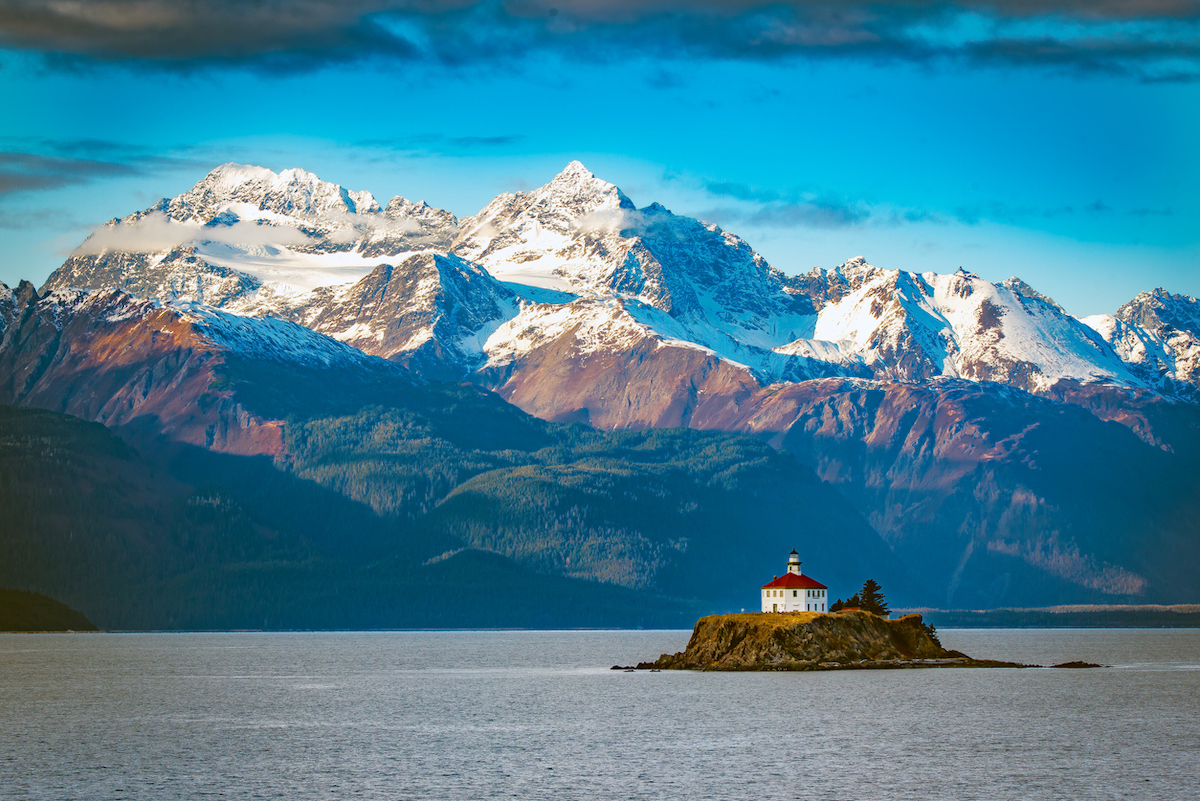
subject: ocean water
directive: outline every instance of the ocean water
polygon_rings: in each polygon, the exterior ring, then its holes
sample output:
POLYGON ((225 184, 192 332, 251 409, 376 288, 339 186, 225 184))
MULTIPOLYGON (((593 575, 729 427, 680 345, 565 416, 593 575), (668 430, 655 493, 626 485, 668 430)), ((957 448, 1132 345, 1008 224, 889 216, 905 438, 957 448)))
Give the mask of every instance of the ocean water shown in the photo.
POLYGON ((343 799, 1172 799, 1200 799, 1200 631, 1195 630, 945 630, 943 643, 971 655, 1045 664, 1081 659, 1114 665, 1106 670, 967 669, 809 673, 626 673, 607 669, 682 649, 690 632, 454 632, 0 635, 0 799, 343 799))

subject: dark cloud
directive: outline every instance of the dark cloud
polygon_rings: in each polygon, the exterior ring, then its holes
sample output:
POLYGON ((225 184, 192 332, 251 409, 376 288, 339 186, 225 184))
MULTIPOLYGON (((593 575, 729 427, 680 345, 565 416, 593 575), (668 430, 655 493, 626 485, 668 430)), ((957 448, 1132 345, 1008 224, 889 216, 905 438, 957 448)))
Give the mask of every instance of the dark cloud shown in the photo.
POLYGON ((809 202, 774 203, 764 206, 749 217, 747 221, 753 225, 772 227, 803 227, 829 229, 856 225, 866 222, 873 214, 863 204, 853 203, 846 204, 828 201, 809 202))
POLYGON ((777 202, 766 204, 750 210, 728 207, 712 209, 695 215, 701 219, 716 221, 724 227, 739 226, 767 228, 794 228, 799 227, 825 229, 843 228, 866 223, 873 215, 864 204, 851 203, 847 204, 828 201, 777 202))
POLYGON ((21 191, 53 189, 85 183, 95 178, 133 175, 139 171, 129 165, 88 159, 55 157, 31 153, 2 151, 0 155, 0 195, 21 191))
POLYGON ((704 190, 714 195, 731 197, 735 199, 749 202, 768 203, 776 202, 781 200, 780 192, 758 189, 738 182, 726 182, 710 181, 704 183, 704 190))
POLYGON ((0 141, 23 148, 0 150, 0 195, 18 192, 55 189, 84 184, 96 179, 143 175, 162 170, 212 167, 209 161, 160 155, 135 146, 98 140, 5 139, 0 141))
POLYGON ((945 224, 947 221, 945 217, 935 212, 922 209, 909 209, 905 210, 893 212, 888 218, 889 224, 896 226, 900 225, 924 223, 945 224))
MULTIPOLYGON (((858 58, 878 61, 953 62, 993 66, 1032 65, 1077 72, 1127 74, 1146 80, 1191 80, 1200 76, 1200 2, 1196 0, 959 0, 952 2, 821 0, 191 0, 99 0, 53 3, 36 0, 0 0, 0 46, 43 53, 55 64, 114 62, 183 70, 219 65, 299 72, 329 64, 368 60, 449 65, 512 64, 531 54, 553 52, 572 59, 605 60, 639 54, 663 57, 768 60, 787 58, 858 58)), ((647 79, 669 86, 672 78, 652 75, 647 79)))
POLYGON ((21 230, 33 228, 49 228, 57 230, 81 227, 81 223, 66 210, 55 208, 49 208, 12 211, 0 208, 0 229, 21 230))
POLYGON ((923 223, 945 224, 946 218, 928 210, 911 209, 887 210, 872 209, 867 203, 794 190, 785 192, 755 187, 737 182, 702 181, 701 186, 709 194, 741 201, 745 205, 739 208, 725 208, 712 212, 713 218, 766 227, 781 227, 838 228, 866 224, 894 226, 923 223))
POLYGON ((1100 198, 1079 208, 1069 205, 1050 207, 1040 207, 1026 204, 1016 205, 995 201, 955 208, 953 215, 957 221, 969 225, 976 225, 986 221, 1017 225, 1023 224, 1031 220, 1070 217, 1082 214, 1092 217, 1103 217, 1127 215, 1132 217, 1173 216, 1173 210, 1167 207, 1156 209, 1142 207, 1130 209, 1115 208, 1100 198))
POLYGON ((369 148, 409 152, 414 150, 432 152, 442 154, 476 150, 485 150, 510 146, 526 139, 524 135, 515 134, 495 135, 450 136, 437 133, 424 134, 386 139, 377 139, 359 140, 356 145, 369 148))

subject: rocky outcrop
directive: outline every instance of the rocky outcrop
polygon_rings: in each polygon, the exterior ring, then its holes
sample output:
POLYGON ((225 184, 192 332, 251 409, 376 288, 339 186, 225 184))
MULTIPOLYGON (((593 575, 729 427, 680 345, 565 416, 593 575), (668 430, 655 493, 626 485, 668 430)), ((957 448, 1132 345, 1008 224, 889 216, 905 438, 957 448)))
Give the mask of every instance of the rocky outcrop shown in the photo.
POLYGON ((910 614, 894 620, 882 618, 865 611, 845 611, 837 613, 761 613, 718 615, 703 618, 698 621, 685 651, 673 655, 663 654, 656 662, 638 664, 639 669, 689 669, 738 671, 761 670, 820 670, 957 666, 986 667, 1022 667, 1014 663, 974 660, 959 652, 946 650, 937 643, 918 614, 910 614))

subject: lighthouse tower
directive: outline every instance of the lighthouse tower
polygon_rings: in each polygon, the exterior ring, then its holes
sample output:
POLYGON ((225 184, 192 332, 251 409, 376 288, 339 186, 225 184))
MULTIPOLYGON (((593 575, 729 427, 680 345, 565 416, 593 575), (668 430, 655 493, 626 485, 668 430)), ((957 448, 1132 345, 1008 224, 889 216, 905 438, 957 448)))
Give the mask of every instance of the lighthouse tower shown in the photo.
POLYGON ((808 576, 802 574, 799 553, 794 548, 788 556, 787 571, 783 576, 777 577, 761 588, 762 612, 828 612, 827 587, 808 576))

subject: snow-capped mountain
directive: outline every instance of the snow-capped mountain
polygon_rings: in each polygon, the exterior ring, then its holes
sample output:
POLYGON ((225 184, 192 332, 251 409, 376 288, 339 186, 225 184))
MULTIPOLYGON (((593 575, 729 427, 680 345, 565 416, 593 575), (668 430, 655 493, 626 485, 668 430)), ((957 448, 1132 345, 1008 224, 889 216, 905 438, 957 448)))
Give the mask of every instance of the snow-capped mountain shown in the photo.
POLYGON ((1120 307, 1116 313, 1086 317, 1082 320, 1102 335, 1125 361, 1143 369, 1151 376, 1164 377, 1200 387, 1200 302, 1190 296, 1173 294, 1160 287, 1151 292, 1141 292, 1133 300, 1120 307))
POLYGON ((652 204, 639 209, 621 190, 574 161, 548 183, 534 191, 500 195, 476 215, 457 221, 451 213, 396 197, 382 208, 369 193, 349 191, 302 171, 223 165, 182 195, 100 228, 42 288, 119 286, 141 297, 199 302, 239 314, 287 318, 440 379, 470 378, 549 418, 585 415, 598 424, 640 426, 676 419, 665 409, 694 410, 712 399, 701 385, 719 372, 722 387, 746 387, 832 376, 923 382, 945 377, 1000 383, 1047 395, 1060 381, 1157 387, 1140 362, 1170 362, 1174 376, 1196 375, 1196 334, 1164 310, 1184 302, 1164 296, 1163 319, 1124 309, 1108 323, 1089 318, 1087 326, 1017 278, 994 284, 967 272, 945 275, 880 269, 857 257, 837 267, 788 278, 732 233, 652 204), (599 359, 618 375, 596 373, 599 359))
POLYGON ((387 257, 423 250, 446 250, 457 224, 452 214, 397 197, 382 209, 369 192, 351 192, 297 168, 277 174, 265 168, 228 164, 216 168, 189 191, 119 220, 111 221, 92 234, 42 288, 119 286, 141 297, 163 300, 191 300, 244 313, 279 313, 305 304, 304 296, 316 288, 347 284, 367 275, 387 257))
POLYGON ((783 291, 784 277, 739 237, 692 218, 678 216, 656 203, 640 209, 617 187, 596 177, 576 160, 546 185, 532 192, 500 195, 475 216, 462 220, 453 252, 481 264, 503 281, 564 291, 578 295, 618 296, 638 301, 686 322, 704 320, 712 313, 715 324, 744 325, 766 324, 769 318, 805 309, 783 291))
POLYGON ((1192 564, 1200 406, 1181 381, 1196 382, 1200 357, 1197 301, 1159 291, 1142 295, 1113 315, 1079 321, 1016 277, 996 284, 964 271, 951 275, 880 269, 860 258, 798 276, 784 276, 734 234, 654 205, 642 207, 574 162, 543 188, 501 196, 461 223, 448 213, 397 198, 381 208, 367 193, 350 192, 300 171, 275 172, 227 165, 184 194, 99 229, 38 293, 29 285, 0 290, 0 402, 46 407, 116 426, 147 425, 183 442, 240 453, 281 453, 280 420, 316 407, 354 413, 386 395, 392 404, 421 376, 474 382, 538 417, 623 429, 679 426, 751 433, 793 453, 846 496, 907 563, 945 583, 947 602, 992 603, 1041 591, 1047 600, 1174 597, 1161 588, 1196 586, 1192 564))
POLYGON ((1033 392, 1045 392, 1061 379, 1126 383, 1137 381, 1116 353, 1090 328, 1066 313, 1062 308, 1015 277, 995 284, 962 270, 952 275, 920 274, 875 268, 860 257, 831 270, 818 269, 790 281, 792 289, 808 297, 817 312, 811 336, 780 349, 867 368, 874 378, 919 382, 939 376, 1003 383, 1033 392))
MULTIPOLYGON (((669 343, 701 347, 773 377, 806 377, 823 372, 790 353, 770 354, 770 349, 801 337, 809 324, 810 306, 785 289, 785 278, 740 238, 716 226, 673 214, 657 203, 640 209, 616 186, 597 178, 576 160, 549 183, 533 192, 501 195, 475 216, 463 220, 452 252, 479 263, 529 301, 572 301, 572 318, 593 317, 592 329, 613 318, 613 299, 619 300, 620 325, 632 324, 640 334, 669 343)), ((510 338, 491 354, 503 360, 512 357, 510 338)), ((524 331, 536 325, 536 319, 521 319, 511 325, 524 331)))
POLYGON ((518 313, 516 295, 479 266, 451 255, 424 252, 410 255, 394 264, 382 264, 356 283, 338 288, 323 288, 313 292, 306 305, 296 310, 295 318, 303 324, 374 355, 393 358, 431 377, 456 380, 483 364, 483 344, 495 329, 518 313))

